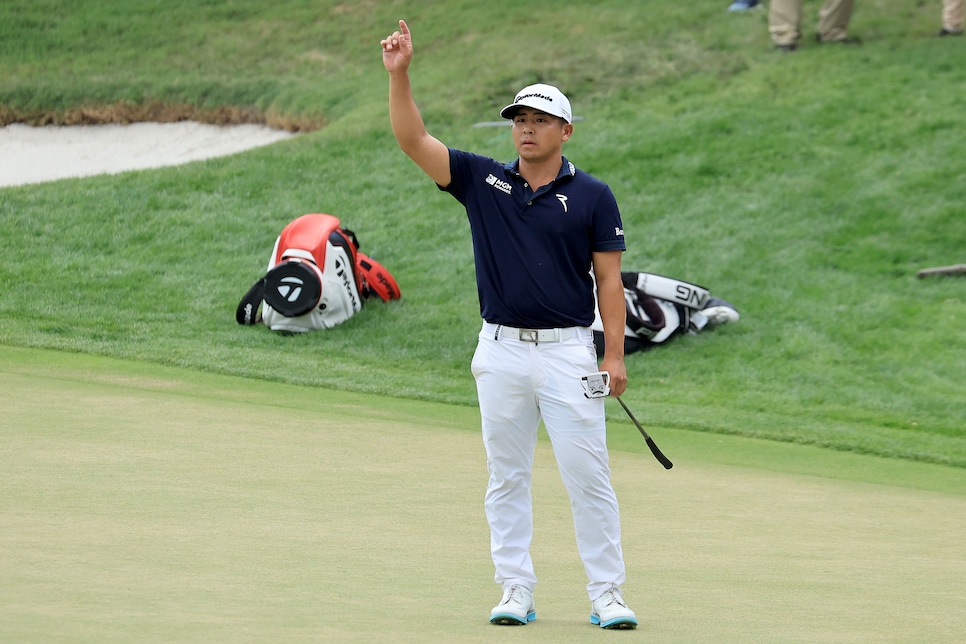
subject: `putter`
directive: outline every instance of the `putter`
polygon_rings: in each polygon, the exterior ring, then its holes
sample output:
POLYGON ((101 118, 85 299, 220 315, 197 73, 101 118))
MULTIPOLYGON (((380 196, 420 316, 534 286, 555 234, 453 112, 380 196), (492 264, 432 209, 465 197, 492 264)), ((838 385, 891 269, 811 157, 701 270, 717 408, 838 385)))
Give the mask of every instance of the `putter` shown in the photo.
POLYGON ((663 465, 665 469, 671 469, 673 466, 672 462, 664 455, 638 421, 631 411, 619 396, 615 396, 617 400, 645 439, 646 443, 657 460, 663 465))

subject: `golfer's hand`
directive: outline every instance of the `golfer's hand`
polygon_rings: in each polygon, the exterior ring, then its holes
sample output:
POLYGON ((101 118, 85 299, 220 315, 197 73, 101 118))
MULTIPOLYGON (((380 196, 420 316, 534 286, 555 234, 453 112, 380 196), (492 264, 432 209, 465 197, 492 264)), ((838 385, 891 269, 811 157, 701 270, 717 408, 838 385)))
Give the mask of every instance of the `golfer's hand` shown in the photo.
POLYGON ((628 380, 625 364, 623 360, 615 359, 609 359, 606 356, 599 366, 601 371, 607 371, 610 376, 609 384, 611 396, 619 396, 623 394, 626 389, 628 380))
POLYGON ((394 32, 381 42, 383 53, 383 61, 386 68, 390 73, 399 72, 405 72, 408 68, 413 56, 411 33, 405 21, 399 20, 399 31, 394 32))

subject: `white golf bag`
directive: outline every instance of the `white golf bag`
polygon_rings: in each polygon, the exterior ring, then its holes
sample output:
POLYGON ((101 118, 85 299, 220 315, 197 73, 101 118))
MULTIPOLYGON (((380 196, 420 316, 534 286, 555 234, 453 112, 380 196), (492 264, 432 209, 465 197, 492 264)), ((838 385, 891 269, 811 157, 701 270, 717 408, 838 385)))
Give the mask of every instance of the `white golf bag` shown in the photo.
MULTIPOLYGON (((621 272, 621 278, 623 283, 626 309, 626 319, 624 341, 625 354, 648 349, 658 344, 662 344, 678 334, 693 333, 728 322, 736 322, 741 318, 734 306, 724 300, 710 296, 708 289, 691 283, 651 273, 641 272, 621 272)), ((603 326, 598 306, 593 328, 598 356, 602 358, 604 351, 604 341, 603 326)))

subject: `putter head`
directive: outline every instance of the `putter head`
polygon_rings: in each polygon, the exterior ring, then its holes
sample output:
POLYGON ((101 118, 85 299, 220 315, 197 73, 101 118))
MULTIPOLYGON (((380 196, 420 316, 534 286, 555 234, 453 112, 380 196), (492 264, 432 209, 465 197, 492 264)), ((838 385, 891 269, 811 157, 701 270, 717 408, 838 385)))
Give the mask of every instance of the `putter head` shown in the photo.
POLYGON ((581 377, 581 384, 584 389, 584 394, 587 399, 604 398, 610 394, 609 379, 609 372, 605 371, 601 371, 585 375, 581 377))

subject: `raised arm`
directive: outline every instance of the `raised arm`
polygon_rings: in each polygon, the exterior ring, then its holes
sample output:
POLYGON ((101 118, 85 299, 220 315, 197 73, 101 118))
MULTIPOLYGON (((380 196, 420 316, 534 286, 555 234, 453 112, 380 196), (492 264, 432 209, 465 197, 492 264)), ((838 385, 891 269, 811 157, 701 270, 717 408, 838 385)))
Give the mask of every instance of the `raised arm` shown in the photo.
POLYGON ((598 304, 600 315, 604 328, 604 356, 600 364, 600 370, 610 372, 611 395, 616 396, 623 394, 627 385, 627 375, 624 360, 624 329, 626 321, 626 308, 620 272, 622 255, 621 251, 593 252, 593 264, 598 293, 598 304))
POLYGON ((405 21, 399 20, 399 29, 385 39, 381 41, 384 65, 389 73, 389 102, 391 126, 400 148, 431 178, 442 187, 448 186, 451 180, 449 161, 449 152, 446 146, 427 132, 420 113, 414 101, 408 71, 414 54, 411 33, 405 21))

